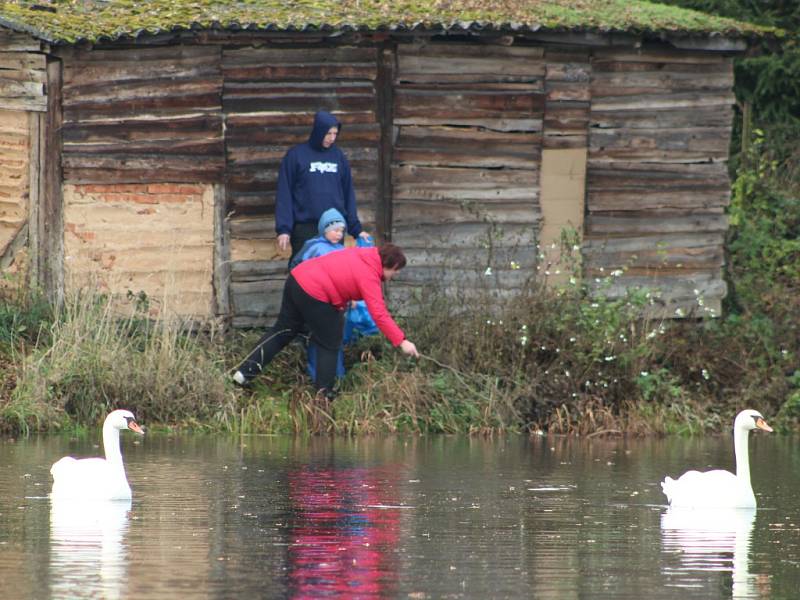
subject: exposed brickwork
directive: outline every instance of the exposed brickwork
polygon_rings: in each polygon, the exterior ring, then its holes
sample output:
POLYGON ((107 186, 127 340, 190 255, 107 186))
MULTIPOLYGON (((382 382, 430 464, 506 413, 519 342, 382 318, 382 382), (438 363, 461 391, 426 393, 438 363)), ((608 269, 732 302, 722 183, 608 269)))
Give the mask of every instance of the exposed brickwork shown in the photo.
POLYGON ((68 285, 82 286, 91 285, 112 292, 124 305, 129 292, 135 295, 144 292, 157 313, 165 307, 170 313, 203 318, 211 316, 213 293, 211 282, 213 253, 213 190, 212 186, 168 183, 126 184, 69 184, 64 186, 65 258, 68 285))

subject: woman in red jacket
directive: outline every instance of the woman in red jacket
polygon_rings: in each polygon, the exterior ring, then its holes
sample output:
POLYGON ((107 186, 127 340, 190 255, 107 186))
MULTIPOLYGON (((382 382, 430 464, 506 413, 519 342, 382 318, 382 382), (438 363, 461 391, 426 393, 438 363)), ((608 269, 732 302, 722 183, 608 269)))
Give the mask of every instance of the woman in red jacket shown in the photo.
POLYGON ((350 301, 364 300, 378 328, 394 346, 413 357, 419 356, 416 346, 406 338, 387 310, 382 291, 382 282, 391 280, 406 264, 405 256, 400 248, 392 244, 386 244, 378 248, 352 247, 302 262, 291 271, 284 287, 281 307, 276 323, 259 341, 255 348, 241 364, 233 377, 235 382, 244 385, 259 374, 274 357, 304 329, 310 331, 310 340, 317 348, 316 389, 331 396, 335 377, 337 352, 342 343, 344 310, 350 301))

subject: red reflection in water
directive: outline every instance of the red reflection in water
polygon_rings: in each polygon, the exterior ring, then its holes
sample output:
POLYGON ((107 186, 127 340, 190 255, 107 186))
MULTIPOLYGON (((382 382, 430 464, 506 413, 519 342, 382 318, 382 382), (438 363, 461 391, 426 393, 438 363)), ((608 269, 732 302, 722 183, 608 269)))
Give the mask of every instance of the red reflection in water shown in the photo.
POLYGON ((331 467, 323 469, 305 468, 289 473, 289 490, 293 513, 288 561, 289 569, 289 582, 294 598, 313 598, 344 595, 354 597, 383 595, 392 590, 396 581, 396 566, 392 554, 398 538, 400 509, 387 507, 395 506, 393 479, 387 472, 364 469, 337 470, 331 467))

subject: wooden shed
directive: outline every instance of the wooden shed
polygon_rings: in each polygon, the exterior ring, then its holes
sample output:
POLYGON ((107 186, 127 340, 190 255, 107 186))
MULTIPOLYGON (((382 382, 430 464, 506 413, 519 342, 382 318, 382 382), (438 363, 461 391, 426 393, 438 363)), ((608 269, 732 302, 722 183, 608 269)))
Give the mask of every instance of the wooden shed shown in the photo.
POLYGON ((534 274, 558 279, 557 252, 562 233, 570 231, 584 278, 594 281, 611 276, 602 293, 616 295, 635 285, 656 288, 666 317, 719 308, 726 291, 723 273, 729 181, 726 164, 733 115, 732 60, 759 31, 754 26, 655 4, 625 0, 525 0, 485 3, 475 0, 440 2, 321 0, 316 3, 183 1, 37 1, 0 2, 0 265, 9 270, 25 256, 32 281, 57 299, 72 288, 93 285, 121 295, 145 293, 158 309, 203 319, 220 316, 236 326, 264 325, 277 311, 287 260, 276 252, 273 213, 278 165, 288 146, 306 139, 315 110, 328 109, 344 123, 339 141, 353 168, 360 215, 367 229, 404 247, 410 263, 390 292, 397 301, 425 287, 459 295, 484 283, 510 297, 534 274))

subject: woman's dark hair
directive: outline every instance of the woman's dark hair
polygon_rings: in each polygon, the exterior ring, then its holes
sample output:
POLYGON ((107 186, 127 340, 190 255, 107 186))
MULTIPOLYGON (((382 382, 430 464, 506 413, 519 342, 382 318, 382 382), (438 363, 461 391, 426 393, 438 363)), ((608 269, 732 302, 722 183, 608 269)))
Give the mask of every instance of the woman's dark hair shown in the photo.
POLYGON ((386 243, 379 247, 379 255, 381 259, 382 268, 395 269, 403 269, 406 265, 406 258, 400 247, 390 243, 386 243))

